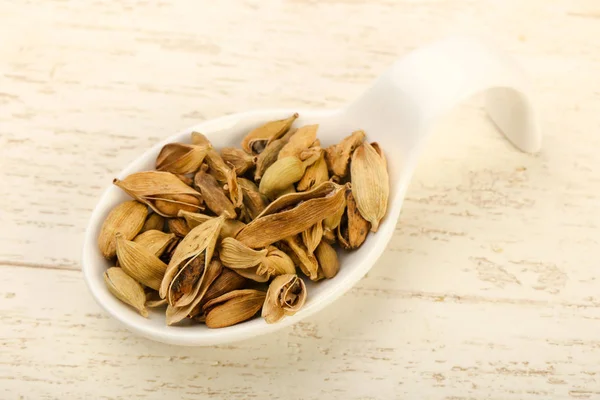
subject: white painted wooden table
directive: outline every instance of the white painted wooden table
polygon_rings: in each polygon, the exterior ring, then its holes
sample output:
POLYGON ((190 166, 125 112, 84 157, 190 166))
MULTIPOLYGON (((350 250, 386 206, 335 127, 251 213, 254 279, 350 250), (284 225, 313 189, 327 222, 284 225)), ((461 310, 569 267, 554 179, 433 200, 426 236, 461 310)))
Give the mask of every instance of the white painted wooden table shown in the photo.
POLYGON ((443 1, 342 0, 102 2, 3 0, 0 7, 0 399, 152 398, 291 399, 599 399, 600 393, 600 6, 597 0, 443 1), (262 107, 336 107, 357 96, 390 63, 409 50, 446 35, 465 32, 492 35, 531 72, 538 92, 545 138, 542 154, 533 157, 518 152, 495 132, 476 99, 449 115, 441 124, 414 178, 395 236, 379 263, 360 284, 323 312, 281 332, 232 345, 209 348, 178 348, 135 337, 104 313, 88 294, 79 270, 83 231, 97 198, 116 172, 156 141, 194 123, 228 113, 262 107))

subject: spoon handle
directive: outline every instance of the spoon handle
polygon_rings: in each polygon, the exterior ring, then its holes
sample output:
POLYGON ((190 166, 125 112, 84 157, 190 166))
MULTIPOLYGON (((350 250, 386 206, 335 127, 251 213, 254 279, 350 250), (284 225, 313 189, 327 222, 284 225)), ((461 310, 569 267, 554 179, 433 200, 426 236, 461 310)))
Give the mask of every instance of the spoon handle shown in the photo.
POLYGON ((485 92, 487 112, 496 125, 516 147, 526 152, 537 152, 541 145, 541 134, 527 78, 515 60, 490 43, 472 37, 452 37, 414 51, 396 62, 357 100, 347 108, 347 114, 357 119, 364 119, 362 114, 375 112, 381 128, 393 126, 404 127, 398 135, 399 145, 408 150, 418 150, 428 136, 432 126, 440 116, 476 93, 485 92))

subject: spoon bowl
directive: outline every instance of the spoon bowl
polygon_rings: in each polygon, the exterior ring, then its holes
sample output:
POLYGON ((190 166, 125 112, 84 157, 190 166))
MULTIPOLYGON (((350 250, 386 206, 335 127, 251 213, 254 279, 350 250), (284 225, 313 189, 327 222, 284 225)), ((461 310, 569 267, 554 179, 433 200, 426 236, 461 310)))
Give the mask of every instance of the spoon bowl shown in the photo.
POLYGON ((345 108, 337 110, 310 110, 282 109, 262 110, 231 115, 198 124, 164 140, 143 154, 120 173, 118 178, 122 179, 131 173, 154 169, 156 157, 165 144, 173 142, 189 142, 191 132, 196 131, 204 133, 217 149, 228 146, 238 146, 246 133, 267 121, 285 118, 297 111, 300 116, 294 125, 319 124, 318 136, 323 147, 336 143, 358 128, 364 130, 369 141, 379 143, 387 157, 390 180, 390 194, 388 211, 377 232, 370 235, 359 249, 349 253, 340 252, 340 270, 335 278, 314 283, 307 280, 308 297, 305 305, 298 313, 275 324, 267 324, 261 317, 223 329, 210 329, 203 325, 166 326, 164 312, 150 310, 150 318, 145 318, 110 294, 103 281, 103 273, 110 265, 97 248, 97 239, 102 223, 112 207, 130 198, 116 186, 110 186, 103 194, 91 217, 85 237, 83 253, 83 271, 86 282, 93 296, 104 309, 132 331, 147 338, 176 345, 212 345, 235 341, 274 331, 297 322, 318 311, 342 295, 365 275, 384 251, 395 229, 405 194, 422 148, 436 119, 454 106, 477 92, 486 91, 486 107, 491 118, 513 143, 522 150, 531 152, 539 150, 541 139, 526 80, 515 63, 490 44, 472 38, 451 38, 416 51, 391 66, 365 94, 345 108))

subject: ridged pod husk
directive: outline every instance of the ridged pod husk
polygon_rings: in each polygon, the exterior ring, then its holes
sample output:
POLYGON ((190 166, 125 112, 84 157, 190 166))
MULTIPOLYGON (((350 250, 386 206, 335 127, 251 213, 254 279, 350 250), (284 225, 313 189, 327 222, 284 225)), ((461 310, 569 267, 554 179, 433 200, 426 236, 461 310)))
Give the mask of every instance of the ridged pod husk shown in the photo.
MULTIPOLYGON (((243 222, 237 220, 231 219, 225 219, 223 226, 219 234, 219 238, 222 239, 228 237, 235 237, 238 233, 245 225, 243 222)), ((205 214, 188 212, 186 211, 180 211, 178 215, 185 219, 190 229, 194 228, 200 224, 216 217, 210 216, 205 214)))
POLYGON ((189 233, 190 229, 187 222, 184 218, 169 218, 167 221, 169 231, 179 237, 185 237, 189 233))
POLYGON ((262 275, 258 273, 258 269, 260 268, 260 265, 258 265, 253 267, 240 269, 236 269, 236 272, 240 275, 249 280, 256 282, 263 283, 268 282, 269 278, 267 275, 262 275))
POLYGON ((193 133, 192 131, 191 138, 192 144, 196 145, 205 146, 212 146, 211 143, 205 135, 199 132, 194 131, 193 133))
POLYGON ((355 149, 362 144, 365 138, 365 133, 361 130, 354 132, 349 136, 343 139, 340 143, 331 146, 325 149, 326 154, 325 158, 331 175, 335 175, 339 177, 345 177, 348 171, 348 164, 355 149))
POLYGON ((219 275, 209 287, 199 303, 195 305, 193 309, 189 313, 189 318, 203 318, 202 308, 205 303, 226 293, 236 290, 245 288, 249 282, 248 280, 232 270, 228 268, 224 267, 219 275))
POLYGON ((285 274, 277 277, 270 283, 262 310, 262 316, 268 324, 278 322, 286 316, 292 316, 299 311, 305 303, 307 295, 306 287, 303 281, 296 274, 285 274))
POLYGON ((242 188, 238 184, 237 175, 234 169, 230 169, 227 173, 227 181, 224 188, 228 194, 230 200, 235 208, 241 208, 243 201, 243 195, 242 188))
POLYGON ((300 158, 301 153, 306 150, 315 142, 318 128, 318 125, 308 125, 300 128, 293 134, 285 145, 280 151, 278 155, 278 159, 282 159, 286 157, 293 156, 300 158))
POLYGON ((126 273, 140 283, 148 287, 156 290, 159 288, 167 267, 159 258, 144 245, 126 239, 121 235, 117 233, 117 241, 116 252, 119 264, 126 273))
POLYGON ((136 236, 133 241, 145 247, 153 254, 158 257, 160 257, 173 241, 176 239, 175 234, 171 233, 165 233, 161 231, 157 230, 148 230, 136 236))
POLYGON ((239 241, 252 248, 258 248, 265 247, 284 238, 298 234, 334 213, 344 204, 344 187, 331 182, 326 182, 311 191, 291 194, 280 197, 270 204, 258 217, 243 228, 236 237, 239 241))
POLYGON ((226 147, 221 150, 221 157, 226 164, 230 164, 234 169, 238 176, 245 174, 249 170, 255 166, 256 157, 240 149, 231 147, 226 147))
POLYGON ((318 280, 319 265, 317 259, 314 254, 308 252, 308 251, 304 245, 297 236, 292 236, 284 239, 282 241, 286 246, 286 252, 294 262, 294 264, 298 266, 305 275, 314 281, 318 280))
POLYGON ((208 151, 212 147, 209 145, 198 145, 179 143, 171 143, 163 146, 156 160, 156 168, 157 170, 170 172, 174 174, 181 174, 183 175, 193 173, 197 171, 201 165, 208 151))
POLYGON ((221 273, 222 271, 222 265, 218 260, 214 259, 206 267, 198 285, 197 291, 191 301, 187 304, 180 306, 174 306, 170 304, 167 305, 166 318, 167 325, 172 325, 179 322, 190 315, 190 314, 198 305, 202 300, 208 289, 221 273))
POLYGON ((285 252, 273 246, 270 246, 266 255, 262 260, 256 271, 257 275, 266 277, 268 279, 275 276, 286 274, 291 274, 295 273, 296 269, 294 262, 285 252))
POLYGON ((227 197, 222 188, 214 177, 201 169, 195 176, 194 181, 195 188, 196 187, 202 195, 207 207, 213 212, 218 215, 224 215, 229 218, 236 218, 236 213, 235 208, 229 198, 227 197))
POLYGON ((173 284, 176 279, 177 275, 182 274, 185 269, 188 268, 194 259, 200 257, 203 261, 202 266, 206 266, 210 264, 218 236, 224 221, 224 217, 218 217, 209 220, 192 229, 186 237, 180 242, 171 258, 163 279, 161 283, 159 291, 161 298, 167 298, 171 306, 183 306, 189 304, 196 296, 202 283, 206 268, 202 269, 199 264, 193 264, 192 268, 196 267, 201 273, 200 277, 194 276, 190 277, 195 280, 190 290, 182 294, 177 301, 174 300, 173 291, 173 284))
POLYGON ((284 135, 290 128, 294 121, 298 118, 298 114, 296 113, 290 117, 282 120, 271 121, 259 127, 254 129, 245 136, 241 143, 243 150, 249 153, 257 154, 261 153, 268 144, 284 135))
POLYGON ((296 182, 300 180, 304 174, 306 167, 304 163, 297 157, 293 156, 283 158, 279 159, 266 170, 259 184, 259 191, 267 197, 271 199, 274 199, 296 182))
POLYGON ((243 178, 238 178, 238 185, 241 187, 243 195, 243 204, 248 215, 249 220, 253 220, 265 209, 269 202, 267 198, 261 193, 255 183, 247 179, 243 178))
POLYGON ((317 259, 320 267, 320 271, 322 271, 325 278, 330 279, 334 277, 338 273, 340 265, 336 250, 330 245, 327 242, 323 241, 317 246, 315 253, 317 259))
POLYGON ((261 310, 266 296, 266 292, 252 289, 243 289, 229 292, 206 303, 203 308, 206 315, 205 324, 210 328, 220 328, 234 325, 247 320, 251 318, 261 310))
POLYGON ((365 142, 355 150, 352 156, 351 172, 352 188, 352 192, 359 211, 364 218, 371 223, 371 232, 377 232, 381 219, 385 216, 389 195, 389 179, 386 160, 369 142, 365 142))
POLYGON ((309 190, 329 180, 329 174, 326 162, 325 161, 325 153, 320 149, 319 157, 316 162, 309 166, 306 170, 302 178, 298 183, 296 187, 298 191, 302 191, 309 190))
POLYGON ((132 174, 121 180, 114 178, 113 183, 137 200, 149 206, 157 213, 166 217, 175 217, 180 209, 188 211, 197 211, 203 209, 201 195, 196 191, 184 183, 174 175, 168 172, 158 171, 147 171, 132 174))
POLYGON ((146 220, 140 232, 141 233, 151 230, 157 230, 161 231, 164 229, 165 223, 165 218, 162 216, 156 213, 151 213, 146 219, 146 220))
POLYGON ((103 256, 108 259, 113 258, 116 254, 116 234, 120 233, 125 239, 130 240, 134 238, 140 231, 144 225, 148 212, 147 207, 143 204, 136 201, 127 201, 118 205, 111 210, 102 225, 98 238, 98 246, 103 256))
POLYGON ((337 229, 337 235, 338 241, 341 247, 347 250, 351 250, 360 247, 365 240, 370 228, 370 223, 360 214, 351 189, 346 189, 346 205, 345 212, 337 229))
POLYGON ((323 234, 323 225, 321 220, 319 222, 302 232, 302 240, 308 252, 312 254, 315 250, 321 241, 323 234))
POLYGON ((267 249, 255 250, 247 246, 233 238, 226 238, 221 241, 219 248, 219 256, 222 263, 229 268, 238 269, 244 269, 253 267, 261 263, 268 253, 267 249))
POLYGON ((296 128, 291 128, 284 136, 269 143, 265 149, 257 156, 256 161, 256 167, 254 177, 254 181, 260 181, 265 172, 277 159, 280 151, 285 145, 289 139, 297 130, 296 128))
POLYGON ((142 286, 134 279, 128 275, 120 268, 112 267, 104 272, 104 281, 110 293, 123 302, 133 307, 144 317, 148 317, 148 312, 145 306, 146 297, 142 286))

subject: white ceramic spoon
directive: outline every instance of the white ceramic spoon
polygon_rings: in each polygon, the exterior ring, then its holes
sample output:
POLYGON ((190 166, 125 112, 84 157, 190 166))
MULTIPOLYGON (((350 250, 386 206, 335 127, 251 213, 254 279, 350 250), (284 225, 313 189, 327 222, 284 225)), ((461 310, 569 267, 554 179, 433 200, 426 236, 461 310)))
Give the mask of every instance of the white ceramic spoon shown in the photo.
POLYGON ((337 110, 264 110, 236 114, 201 123, 161 142, 135 160, 119 175, 121 179, 134 172, 153 169, 157 154, 165 143, 180 141, 187 142, 192 131, 199 131, 207 135, 216 148, 239 145, 241 138, 251 129, 267 121, 286 117, 296 111, 301 115, 294 126, 319 123, 318 136, 324 146, 336 143, 356 129, 364 129, 369 141, 378 141, 387 156, 391 187, 388 212, 376 234, 370 234, 361 248, 354 252, 341 254, 341 270, 335 278, 315 283, 308 282, 308 299, 303 309, 297 314, 271 326, 259 318, 227 328, 212 330, 203 325, 165 326, 164 310, 152 312, 148 320, 112 296, 105 287, 102 273, 111 265, 101 256, 97 246, 97 236, 103 220, 111 208, 129 198, 118 188, 112 185, 105 191, 92 215, 86 234, 83 255, 83 270, 86 281, 93 295, 102 307, 132 331, 153 340, 180 345, 209 345, 235 341, 274 331, 297 322, 323 308, 348 290, 366 274, 384 251, 394 231, 406 191, 422 147, 427 139, 431 127, 439 116, 475 93, 486 91, 486 108, 491 118, 512 143, 523 151, 534 152, 540 148, 541 137, 526 80, 514 61, 492 46, 476 39, 460 37, 447 39, 415 51, 397 62, 375 82, 365 94, 345 108, 337 110))

